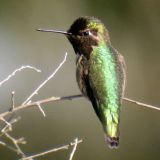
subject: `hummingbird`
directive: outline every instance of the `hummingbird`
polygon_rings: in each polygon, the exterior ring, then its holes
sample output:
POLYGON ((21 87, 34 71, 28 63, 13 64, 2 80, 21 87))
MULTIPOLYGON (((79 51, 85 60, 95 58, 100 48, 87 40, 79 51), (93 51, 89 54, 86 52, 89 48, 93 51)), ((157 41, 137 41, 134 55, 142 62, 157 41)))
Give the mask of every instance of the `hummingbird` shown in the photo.
POLYGON ((76 55, 76 77, 79 88, 83 95, 90 100, 95 112, 101 123, 105 134, 105 140, 110 148, 117 148, 119 145, 119 132, 120 114, 120 110, 124 94, 126 74, 125 63, 123 56, 112 46, 110 40, 109 33, 105 26, 98 18, 92 17, 84 16, 86 17, 80 17, 74 21, 70 28, 66 31, 47 29, 38 29, 38 31, 59 33, 66 35, 66 36, 72 45, 76 55))

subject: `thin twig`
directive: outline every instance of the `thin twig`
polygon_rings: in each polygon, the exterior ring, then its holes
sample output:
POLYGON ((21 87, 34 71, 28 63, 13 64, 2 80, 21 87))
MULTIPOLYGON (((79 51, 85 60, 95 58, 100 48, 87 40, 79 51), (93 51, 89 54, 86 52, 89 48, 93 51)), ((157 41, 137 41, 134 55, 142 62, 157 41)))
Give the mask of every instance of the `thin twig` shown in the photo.
MULTIPOLYGON (((5 121, 6 125, 5 126, 1 131, 2 134, 0 136, 6 136, 6 138, 10 140, 14 146, 15 147, 13 147, 9 145, 4 142, 0 141, 0 144, 17 153, 18 156, 19 154, 22 158, 25 157, 26 157, 24 152, 22 150, 20 146, 18 145, 21 144, 26 144, 26 142, 24 138, 23 137, 18 139, 16 139, 9 134, 9 132, 10 132, 12 128, 12 124, 13 124, 18 121, 18 118, 14 119, 13 119, 9 122, 5 121)), ((32 160, 34 159, 29 159, 32 160)))
POLYGON ((44 111, 39 103, 37 103, 37 105, 40 111, 45 118, 46 116, 46 115, 44 111))
POLYGON ((24 144, 22 140, 20 139, 17 140, 10 135, 9 133, 5 132, 4 134, 7 138, 11 140, 14 145, 16 149, 17 154, 21 156, 22 157, 26 157, 24 153, 21 149, 19 145, 19 143, 20 143, 24 144))
POLYGON ((72 150, 69 157, 69 160, 72 160, 78 145, 78 138, 77 138, 73 141, 75 142, 72 150))
POLYGON ((5 123, 9 130, 12 130, 12 126, 11 123, 10 123, 6 120, 4 119, 6 118, 2 117, 0 119, 5 123))
MULTIPOLYGON (((83 95, 79 95, 81 94, 77 95, 74 95, 62 97, 52 97, 38 101, 30 103, 31 104, 21 105, 16 107, 11 111, 13 112, 7 111, 5 112, 0 114, 0 120, 3 116, 4 117, 18 111, 23 109, 26 108, 37 106, 37 103, 41 105, 41 104, 45 104, 51 102, 65 100, 71 100, 83 97, 83 95)), ((130 103, 134 103, 140 106, 141 106, 152 109, 159 110, 160 110, 160 108, 158 107, 157 107, 150 105, 137 101, 126 98, 123 98, 123 100, 130 103)))
POLYGON ((141 106, 147 108, 156 110, 160 111, 160 107, 158 107, 151 105, 140 102, 132 99, 127 98, 123 98, 124 101, 135 104, 139 106, 141 106))
POLYGON ((52 79, 62 66, 65 62, 67 57, 67 51, 66 53, 63 60, 51 75, 40 84, 37 89, 36 88, 33 92, 22 104, 23 105, 27 104, 31 99, 34 95, 38 94, 38 91, 51 79, 52 79))
POLYGON ((12 124, 16 123, 19 119, 20 121, 20 117, 16 117, 18 118, 15 118, 8 122, 7 120, 8 124, 7 124, 1 129, 1 133, 0 136, 1 138, 4 134, 4 133, 12 130, 12 124))
POLYGON ((6 147, 12 151, 16 152, 17 154, 17 150, 11 146, 2 141, 0 141, 0 145, 4 146, 5 147, 6 147))
POLYGON ((27 160, 33 158, 31 159, 43 156, 47 154, 61 150, 65 150, 69 148, 69 146, 73 146, 71 145, 75 146, 76 144, 76 148, 78 144, 82 142, 82 140, 78 140, 77 138, 77 141, 66 145, 64 145, 60 147, 55 148, 42 152, 31 156, 25 157, 19 160, 27 160))
POLYGON ((21 105, 16 107, 11 111, 13 112, 7 111, 5 112, 0 114, 0 120, 2 116, 3 117, 4 117, 13 113, 21 110, 25 108, 34 107, 32 106, 37 106, 37 104, 44 104, 54 101, 69 100, 75 99, 76 98, 80 98, 84 96, 81 95, 72 95, 74 96, 59 97, 52 97, 38 101, 30 103, 31 104, 21 105))
POLYGON ((9 75, 3 80, 0 82, 0 88, 2 85, 3 84, 8 81, 8 80, 14 76, 15 76, 16 73, 22 71, 24 69, 31 69, 37 71, 35 72, 40 72, 42 71, 32 66, 27 65, 25 66, 21 66, 21 67, 16 69, 9 75))
POLYGON ((2 117, 1 116, 1 120, 7 124, 9 126, 10 126, 12 125, 8 122, 2 117))
POLYGON ((11 102, 11 112, 14 108, 15 104, 15 100, 14 95, 15 97, 15 93, 16 92, 12 91, 11 102))

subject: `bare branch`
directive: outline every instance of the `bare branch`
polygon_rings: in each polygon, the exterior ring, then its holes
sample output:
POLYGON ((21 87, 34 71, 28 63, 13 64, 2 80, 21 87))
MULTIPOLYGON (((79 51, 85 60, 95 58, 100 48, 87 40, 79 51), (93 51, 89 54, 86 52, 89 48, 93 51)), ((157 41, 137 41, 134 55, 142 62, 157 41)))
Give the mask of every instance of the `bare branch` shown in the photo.
POLYGON ((151 105, 140 102, 132 99, 127 98, 123 98, 124 101, 138 105, 143 107, 156 110, 160 111, 160 107, 158 107, 151 105))
POLYGON ((64 145, 60 147, 51 149, 37 154, 27 157, 25 157, 19 160, 27 160, 39 157, 43 156, 47 154, 61 150, 65 150, 69 148, 69 146, 72 146, 73 145, 75 149, 75 145, 77 147, 78 144, 82 142, 82 140, 78 140, 78 137, 77 140, 75 142, 65 145, 64 145))
POLYGON ((51 79, 52 79, 62 66, 65 62, 67 57, 67 51, 66 53, 63 60, 52 74, 44 81, 38 86, 38 88, 33 91, 33 93, 21 104, 23 105, 27 104, 31 99, 34 95, 38 94, 38 91, 51 79))
POLYGON ((7 75, 9 76, 0 82, 0 88, 2 85, 3 84, 8 81, 8 80, 14 76, 15 76, 16 73, 22 71, 24 69, 31 69, 37 71, 35 72, 40 72, 42 71, 32 66, 27 65, 25 66, 21 66, 21 67, 16 69, 9 75, 7 75))
POLYGON ((17 150, 16 149, 9 145, 4 142, 0 141, 0 145, 4 146, 5 147, 6 147, 12 151, 16 152, 17 154, 17 150))
POLYGON ((15 100, 14 95, 15 97, 15 93, 16 92, 12 91, 11 102, 11 112, 14 108, 15 104, 15 100))
MULTIPOLYGON (((12 130, 12 124, 16 123, 19 119, 20 121, 20 117, 19 117, 12 119, 9 123, 7 120, 8 124, 7 122, 6 124, 1 130, 2 134, 1 132, 0 137, 4 135, 4 133, 12 130)), ((3 119, 4 119, 4 118, 3 117, 3 119)), ((3 121, 3 120, 2 119, 2 121, 3 121)))
MULTIPOLYGON (((9 129, 11 132, 12 128, 12 124, 10 123, 2 117, 0 119, 4 122, 5 122, 6 125, 4 126, 7 126, 8 131, 9 129)), ((4 127, 5 129, 6 127, 4 127)), ((2 130, 3 132, 3 129, 2 130)))
POLYGON ((46 117, 46 115, 44 111, 39 103, 37 103, 37 105, 43 116, 46 117))
POLYGON ((75 142, 73 146, 72 152, 70 153, 69 160, 72 160, 78 145, 78 138, 77 138, 73 141, 75 142))
POLYGON ((22 157, 25 157, 25 155, 23 151, 21 149, 19 145, 20 144, 25 144, 26 142, 24 139, 24 138, 15 139, 15 138, 11 136, 8 132, 10 132, 12 128, 12 124, 16 122, 17 122, 18 119, 13 119, 9 122, 6 121, 4 122, 8 124, 0 131, 2 132, 1 136, 3 136, 3 135, 11 141, 15 147, 13 147, 9 145, 4 142, 0 141, 2 142, 0 144, 15 152, 22 157))
MULTIPOLYGON (((58 97, 52 97, 45 99, 39 101, 33 102, 29 104, 18 106, 13 109, 12 112, 8 111, 5 112, 0 114, 0 120, 1 118, 13 113, 23 109, 26 108, 37 106, 37 104, 45 104, 51 102, 65 100, 71 100, 83 97, 83 95, 70 95, 72 96, 58 97)), ((138 101, 132 100, 127 98, 123 98, 123 100, 130 103, 134 103, 140 106, 141 106, 152 109, 159 110, 160 110, 160 108, 158 107, 157 107, 143 103, 142 103, 138 101)))
POLYGON ((13 147, 9 145, 4 142, 0 141, 2 142, 0 144, 6 147, 15 152, 22 157, 25 157, 25 155, 21 149, 19 145, 20 144, 25 144, 26 142, 24 139, 24 138, 15 139, 15 138, 11 136, 8 132, 10 132, 12 129, 12 124, 16 122, 17 122, 18 118, 14 119, 13 119, 9 122, 8 122, 4 119, 5 124, 6 122, 6 126, 0 131, 2 132, 1 136, 5 135, 6 137, 7 138, 12 142, 15 147, 13 147))
POLYGON ((22 157, 26 157, 24 153, 21 149, 19 145, 19 143, 24 144, 25 143, 24 139, 23 142, 21 138, 16 140, 16 139, 12 137, 9 133, 5 132, 4 131, 4 135, 10 140, 11 140, 11 141, 14 145, 16 149, 15 149, 18 155, 20 155, 22 157))
POLYGON ((0 114, 0 120, 3 116, 4 117, 13 113, 21 110, 25 108, 34 107, 32 106, 37 106, 37 104, 44 104, 54 101, 69 100, 71 100, 77 98, 84 97, 81 95, 72 95, 74 96, 60 97, 52 97, 38 101, 30 103, 25 105, 21 105, 16 107, 11 111, 7 111, 3 113, 0 114))
POLYGON ((6 125, 10 126, 11 128, 11 124, 2 117, 1 116, 1 120, 6 123, 6 125))

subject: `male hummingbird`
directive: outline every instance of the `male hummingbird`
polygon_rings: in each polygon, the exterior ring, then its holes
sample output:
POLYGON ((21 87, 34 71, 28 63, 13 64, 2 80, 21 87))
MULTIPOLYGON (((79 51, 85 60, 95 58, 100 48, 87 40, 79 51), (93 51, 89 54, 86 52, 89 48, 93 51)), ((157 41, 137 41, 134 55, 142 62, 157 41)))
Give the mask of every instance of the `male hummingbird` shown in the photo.
POLYGON ((81 17, 76 19, 69 29, 68 31, 38 29, 38 31, 50 32, 54 32, 64 34, 68 39, 71 43, 74 49, 76 56, 76 76, 78 85, 83 95, 88 98, 91 102, 96 113, 99 119, 102 124, 105 134, 106 140, 110 148, 117 148, 119 144, 119 129, 120 109, 124 93, 125 83, 125 63, 122 55, 116 50, 112 46, 110 41, 109 34, 106 28, 102 22, 98 19, 93 17, 81 17))

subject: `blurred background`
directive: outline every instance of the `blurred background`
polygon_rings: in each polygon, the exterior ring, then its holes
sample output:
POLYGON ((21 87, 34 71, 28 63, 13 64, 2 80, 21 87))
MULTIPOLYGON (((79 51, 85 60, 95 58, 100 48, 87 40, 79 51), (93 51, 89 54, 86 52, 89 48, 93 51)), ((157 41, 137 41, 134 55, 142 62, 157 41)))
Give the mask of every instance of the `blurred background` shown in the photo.
MULTIPOLYGON (((0 88, 0 112, 7 111, 11 104, 11 91, 15 91, 15 101, 16 105, 20 105, 46 77, 50 75, 63 59, 65 52, 68 52, 67 61, 53 79, 46 84, 32 100, 33 101, 55 96, 65 96, 80 93, 76 83, 75 74, 75 56, 72 47, 63 35, 48 33, 43 33, 35 31, 36 28, 49 28, 67 30, 74 20, 80 16, 90 15, 100 18, 105 24, 109 30, 112 44, 118 51, 124 55, 127 66, 127 86, 125 96, 137 100, 153 105, 160 106, 160 65, 159 61, 160 57, 160 8, 160 0, 136 0, 132 1, 126 0, 63 0, 29 0, 25 1, 19 0, 10 1, 0 0, 0 81, 2 80, 14 70, 22 65, 32 65, 42 70, 42 73, 38 73, 28 70, 19 73, 0 88)), ((89 101, 84 98, 68 101, 64 101, 42 105, 47 116, 45 119, 37 108, 27 109, 17 113, 17 116, 21 116, 21 120, 14 125, 13 137, 25 137, 28 143, 22 146, 23 151, 27 154, 32 154, 70 142, 76 137, 82 138, 84 142, 79 145, 75 155, 74 159, 83 159, 102 160, 111 159, 122 160, 126 159, 133 160, 148 160, 160 158, 160 112, 148 109, 132 104, 124 103, 121 110, 120 139, 120 147, 116 150, 112 150, 107 147, 104 141, 104 134, 100 123, 97 118, 89 101)), ((18 156, 13 152, 1 146, 0 147, 0 159, 5 160, 11 160, 18 159, 18 156)), ((69 155, 70 150, 53 153, 39 159, 45 159, 49 160, 58 159, 67 159, 69 155)))

